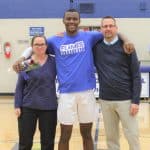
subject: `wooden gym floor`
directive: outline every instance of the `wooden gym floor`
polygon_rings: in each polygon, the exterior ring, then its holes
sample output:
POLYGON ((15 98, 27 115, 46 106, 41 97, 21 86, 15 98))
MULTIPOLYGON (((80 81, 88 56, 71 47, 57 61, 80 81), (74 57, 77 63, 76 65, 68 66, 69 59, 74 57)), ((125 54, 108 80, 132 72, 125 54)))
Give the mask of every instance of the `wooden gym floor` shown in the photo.
MULTIPOLYGON (((0 150, 17 150, 18 137, 17 128, 17 121, 16 117, 14 113, 13 102, 13 97, 0 97, 0 150)), ((139 121, 140 129, 140 136, 141 150, 150 150, 150 109, 146 112, 147 113, 146 122, 143 121, 145 121, 143 117, 141 116, 139 121), (142 123, 144 122, 145 124, 142 123)), ((83 150, 82 147, 82 142, 79 130, 78 124, 75 124, 74 127, 72 137, 70 143, 70 150, 83 150)), ((97 150, 105 150, 107 149, 105 139, 105 135, 104 130, 103 123, 104 122, 100 121, 100 129, 99 133, 97 146, 97 150)), ((129 150, 127 142, 124 137, 123 133, 121 131, 120 136, 121 150, 129 150)), ((37 128, 37 130, 34 139, 34 141, 33 150, 40 150, 39 137, 39 132, 37 128)), ((55 142, 55 150, 57 150, 58 142, 60 133, 59 126, 58 124, 57 128, 57 132, 55 142)), ((93 138, 95 135, 95 125, 94 123, 93 130, 93 138)), ((149 108, 150 108, 150 104, 149 103, 149 108)), ((141 112, 144 110, 140 110, 141 112)))

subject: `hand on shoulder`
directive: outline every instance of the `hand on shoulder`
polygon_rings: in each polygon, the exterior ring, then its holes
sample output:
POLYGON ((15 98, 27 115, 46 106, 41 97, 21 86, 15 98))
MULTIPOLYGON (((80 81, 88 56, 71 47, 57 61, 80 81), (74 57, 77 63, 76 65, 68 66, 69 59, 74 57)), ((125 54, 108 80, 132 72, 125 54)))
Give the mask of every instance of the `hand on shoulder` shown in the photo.
POLYGON ((13 70, 17 73, 19 72, 23 69, 21 63, 21 61, 22 63, 25 59, 26 58, 22 57, 16 61, 12 66, 13 70))

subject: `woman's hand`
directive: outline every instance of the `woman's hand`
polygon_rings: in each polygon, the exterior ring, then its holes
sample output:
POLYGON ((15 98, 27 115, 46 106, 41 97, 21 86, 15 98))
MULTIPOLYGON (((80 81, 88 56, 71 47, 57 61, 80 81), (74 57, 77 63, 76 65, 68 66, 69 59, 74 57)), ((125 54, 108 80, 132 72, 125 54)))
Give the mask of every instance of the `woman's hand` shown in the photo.
POLYGON ((18 119, 19 116, 20 118, 21 113, 21 109, 19 108, 15 108, 15 113, 18 119))

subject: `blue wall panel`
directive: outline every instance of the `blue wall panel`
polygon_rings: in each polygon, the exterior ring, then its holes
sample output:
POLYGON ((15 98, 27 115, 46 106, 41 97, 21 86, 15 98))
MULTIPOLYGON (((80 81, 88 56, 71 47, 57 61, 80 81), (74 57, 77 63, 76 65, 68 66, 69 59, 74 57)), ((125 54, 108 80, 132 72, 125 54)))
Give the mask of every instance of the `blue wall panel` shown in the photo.
POLYGON ((98 14, 101 18, 102 16, 111 15, 115 17, 125 18, 129 18, 150 17, 150 0, 97 0, 95 7, 95 17, 98 17, 98 14), (146 9, 145 10, 141 10, 140 7, 141 2, 145 2, 144 3, 146 7, 146 9))
POLYGON ((68 0, 32 0, 0 0, 0 18, 56 18, 61 17, 63 16, 63 12, 69 7, 69 3, 67 3, 68 0))
POLYGON ((94 9, 93 13, 83 13, 82 12, 81 17, 86 18, 97 18, 102 17, 107 15, 111 15, 115 17, 126 18, 138 18, 143 17, 147 18, 150 17, 150 0, 72 0, 72 4, 70 2, 71 0, 20 0, 0 0, 0 18, 61 18, 63 15, 65 10, 71 7, 75 8, 79 10, 79 4, 82 3, 93 3, 94 5, 94 9))

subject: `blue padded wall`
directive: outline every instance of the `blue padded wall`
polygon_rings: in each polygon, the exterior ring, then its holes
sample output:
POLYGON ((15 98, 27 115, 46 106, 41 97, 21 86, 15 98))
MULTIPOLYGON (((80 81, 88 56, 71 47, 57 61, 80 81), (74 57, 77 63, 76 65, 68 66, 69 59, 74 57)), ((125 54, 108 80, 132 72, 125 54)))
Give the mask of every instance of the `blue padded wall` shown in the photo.
POLYGON ((63 15, 65 10, 71 8, 75 8, 79 10, 80 12, 80 6, 81 2, 83 4, 92 3, 94 7, 92 13, 83 13, 82 12, 81 17, 86 18, 99 18, 107 15, 111 15, 115 17, 126 18, 144 18, 142 17, 149 18, 150 16, 150 0, 0 0, 0 18, 52 18, 62 18, 63 15))

